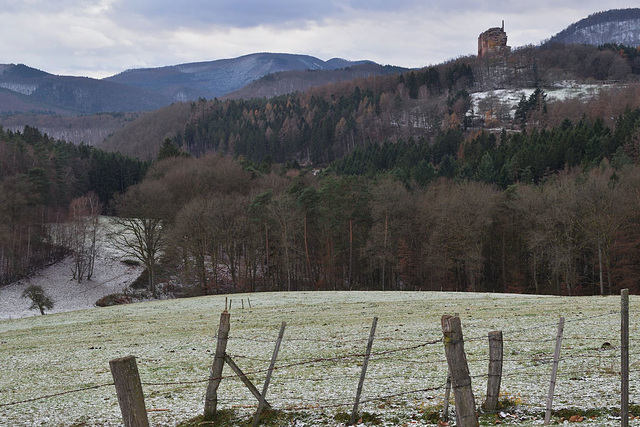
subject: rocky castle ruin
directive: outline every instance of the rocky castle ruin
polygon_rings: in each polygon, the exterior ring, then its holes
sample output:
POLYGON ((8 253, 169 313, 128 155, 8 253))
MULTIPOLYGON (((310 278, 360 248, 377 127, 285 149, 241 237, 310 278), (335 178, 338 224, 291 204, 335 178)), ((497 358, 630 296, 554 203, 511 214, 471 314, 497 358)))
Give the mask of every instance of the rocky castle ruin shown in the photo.
POLYGON ((484 56, 493 54, 500 55, 507 54, 510 50, 510 48, 507 44, 507 35, 504 29, 504 21, 502 21, 502 27, 497 27, 491 28, 479 35, 478 40, 478 57, 481 58, 484 56))

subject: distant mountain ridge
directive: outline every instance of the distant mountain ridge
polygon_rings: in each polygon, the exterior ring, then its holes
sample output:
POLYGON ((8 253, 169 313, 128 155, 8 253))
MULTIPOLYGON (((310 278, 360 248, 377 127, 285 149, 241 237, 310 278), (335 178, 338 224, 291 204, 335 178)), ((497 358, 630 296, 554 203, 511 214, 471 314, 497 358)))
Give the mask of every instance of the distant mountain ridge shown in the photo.
POLYGON ((410 69, 388 65, 384 66, 373 63, 365 63, 332 70, 310 70, 278 72, 266 75, 240 88, 221 97, 221 99, 236 99, 267 98, 297 92, 302 92, 315 87, 337 82, 369 77, 404 73, 410 69))
POLYGON ((277 53, 255 53, 235 58, 193 63, 189 63, 155 68, 147 68, 128 70, 103 80, 124 84, 153 92, 171 98, 176 101, 184 101, 220 97, 237 90, 264 76, 278 72, 313 70, 335 70, 362 64, 375 64, 371 61, 352 61, 336 58, 325 61, 312 56, 304 55, 277 53))
POLYGON ((628 9, 615 9, 593 14, 586 18, 572 24, 551 38, 547 43, 582 44, 594 45, 598 46, 611 43, 637 47, 640 46, 640 8, 632 8, 628 9))
MULTIPOLYGON (((268 53, 256 53, 236 58, 161 67, 129 70, 104 79, 96 79, 85 77, 59 76, 21 64, 0 64, 0 112, 4 115, 27 114, 41 114, 82 115, 109 112, 135 112, 155 110, 177 101, 188 101, 221 97, 263 77, 275 73, 296 72, 306 70, 331 72, 338 71, 339 75, 315 79, 317 84, 369 75, 388 74, 391 67, 383 67, 371 61, 352 61, 336 58, 326 61, 307 55, 268 53)), ((251 90, 245 90, 242 96, 253 97, 251 90)), ((309 87, 309 82, 297 86, 292 89, 309 87)))
POLYGON ((0 109, 3 113, 18 112, 43 112, 63 114, 92 114, 100 112, 124 112, 153 110, 173 102, 170 98, 144 90, 116 83, 83 77, 58 76, 21 64, 0 64, 0 109))
POLYGON ((50 136, 77 143, 97 144, 123 126, 139 112, 156 111, 181 99, 188 100, 208 99, 234 92, 228 95, 235 98, 267 97, 304 90, 310 87, 367 76, 403 72, 404 68, 378 65, 370 61, 350 61, 336 58, 326 61, 306 55, 260 53, 237 58, 148 69, 131 70, 103 80, 81 77, 59 76, 21 64, 0 64, 0 127, 19 132, 26 125, 39 128, 50 136), (250 87, 237 86, 251 81, 255 83, 250 87))
MULTIPOLYGON (((190 63, 153 68, 132 69, 104 79, 95 79, 83 77, 58 76, 21 64, 0 64, 0 125, 6 129, 19 130, 26 125, 37 127, 51 136, 78 143, 82 141, 92 144, 100 144, 105 136, 117 132, 141 112, 154 111, 181 101, 194 101, 202 99, 237 99, 266 98, 303 91, 328 84, 370 77, 404 73, 409 69, 387 65, 383 66, 370 61, 352 61, 336 58, 325 61, 312 56, 280 53, 255 53, 236 58, 190 63), (71 116, 83 116, 79 121, 71 116)), ((640 7, 596 13, 570 26, 550 39, 549 43, 591 44, 598 45, 609 43, 640 46, 640 7)), ((640 58, 626 60, 611 53, 608 60, 621 62, 619 68, 623 74, 629 64, 634 71, 639 68, 640 58)), ((555 61, 563 64, 563 80, 575 75, 571 58, 558 57, 555 61), (563 63, 564 58, 572 63, 563 63)), ((602 73, 590 73, 598 79, 613 79, 607 64, 590 62, 587 66, 604 68, 602 73)), ((506 81, 512 77, 497 73, 506 81)), ((167 135, 164 131, 160 136, 160 141, 167 135)))

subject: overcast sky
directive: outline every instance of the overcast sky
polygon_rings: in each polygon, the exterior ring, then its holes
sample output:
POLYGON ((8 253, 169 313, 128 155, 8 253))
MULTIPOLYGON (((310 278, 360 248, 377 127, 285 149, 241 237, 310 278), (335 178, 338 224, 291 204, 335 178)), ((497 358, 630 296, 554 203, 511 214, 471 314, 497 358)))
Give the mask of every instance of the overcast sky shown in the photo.
POLYGON ((379 63, 410 67, 422 67, 465 55, 477 53, 477 36, 487 28, 499 26, 504 19, 510 47, 537 44, 577 21, 603 9, 638 7, 637 0, 609 0, 606 4, 600 0, 538 1, 472 0, 147 0, 1 0, 0 5, 0 63, 23 63, 50 73, 101 78, 129 69, 229 58, 257 52, 273 52, 307 54, 326 60, 337 57, 353 60, 368 59, 379 63))

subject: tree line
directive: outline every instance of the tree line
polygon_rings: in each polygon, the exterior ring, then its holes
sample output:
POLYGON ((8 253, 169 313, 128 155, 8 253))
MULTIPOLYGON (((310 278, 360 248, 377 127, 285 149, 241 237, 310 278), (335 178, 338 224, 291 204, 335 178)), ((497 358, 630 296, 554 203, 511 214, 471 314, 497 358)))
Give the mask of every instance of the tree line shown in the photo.
MULTIPOLYGON (((508 132, 504 129, 498 133, 488 132, 484 130, 464 133, 461 129, 451 129, 439 132, 432 144, 423 138, 417 140, 411 139, 379 144, 368 144, 363 148, 358 147, 351 153, 332 163, 331 169, 340 174, 374 176, 380 173, 390 173, 407 186, 416 185, 424 188, 428 183, 440 177, 477 181, 495 185, 502 190, 516 183, 540 183, 548 176, 568 168, 591 168, 599 164, 605 159, 609 159, 617 166, 629 162, 637 156, 634 147, 640 116, 640 109, 627 109, 616 118, 615 131, 607 126, 601 118, 591 119, 584 115, 576 124, 568 119, 563 120, 559 126, 551 128, 535 128, 526 132, 526 124, 533 120, 533 111, 523 111, 522 127, 525 132, 508 132)), ((526 102, 541 96, 536 90, 526 102)))
POLYGON ((377 290, 431 290, 517 292, 573 295, 614 293, 622 286, 640 292, 640 272, 637 261, 640 224, 638 149, 638 111, 629 111, 613 130, 591 122, 551 129, 544 138, 534 132, 508 136, 497 144, 494 135, 483 134, 456 147, 462 137, 452 131, 441 158, 450 157, 454 172, 445 175, 442 163, 432 167, 434 176, 424 183, 397 171, 403 167, 402 157, 412 162, 416 154, 406 155, 405 150, 425 150, 427 162, 439 146, 421 147, 414 143, 378 145, 377 162, 390 162, 385 167, 369 162, 363 173, 344 173, 338 165, 320 173, 294 164, 275 166, 271 171, 245 158, 234 159, 211 153, 198 158, 169 157, 152 165, 144 182, 129 189, 118 201, 119 213, 126 218, 139 218, 129 226, 140 234, 154 233, 155 256, 148 261, 155 272, 149 286, 161 283, 170 291, 177 282, 187 285, 179 291, 192 294, 246 291, 358 289, 377 290), (514 174, 508 182, 485 178, 478 172, 486 154, 501 150, 532 158, 522 160, 531 165, 528 174, 514 174), (575 149, 571 140, 563 146, 553 134, 579 139, 573 132, 579 132, 583 141, 600 140, 601 151, 578 150, 574 164, 567 160, 566 149, 575 149), (534 160, 555 143, 561 153, 549 152, 548 165, 538 169, 534 160), (478 168, 471 174, 465 164, 479 159, 478 168), (564 166, 554 166, 554 155, 564 156, 564 166))
MULTIPOLYGON (((77 232, 75 244, 69 241, 61 242, 55 240, 59 234, 49 232, 52 224, 64 222, 71 217, 76 221, 76 231, 88 232, 87 225, 77 222, 90 214, 95 216, 106 212, 114 194, 123 192, 131 185, 141 181, 148 167, 147 163, 115 153, 108 153, 83 144, 77 145, 54 139, 27 125, 22 132, 5 131, 0 127, 0 285, 12 282, 65 255, 69 248, 78 248, 79 242, 77 232)), ((86 278, 91 266, 79 259, 75 275, 86 278)), ((91 235, 85 234, 86 238, 91 240, 91 235)))

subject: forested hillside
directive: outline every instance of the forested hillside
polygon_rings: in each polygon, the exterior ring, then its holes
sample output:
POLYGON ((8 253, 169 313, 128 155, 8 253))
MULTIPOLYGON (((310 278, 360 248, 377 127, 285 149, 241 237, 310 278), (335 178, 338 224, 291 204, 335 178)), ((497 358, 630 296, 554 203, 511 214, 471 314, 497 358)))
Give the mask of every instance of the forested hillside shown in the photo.
MULTIPOLYGON (((442 64, 394 75, 362 77, 271 98, 223 100, 201 100, 187 104, 175 104, 165 109, 162 114, 150 113, 114 134, 101 147, 149 160, 155 156, 164 138, 169 136, 184 150, 198 155, 210 151, 247 156, 259 162, 268 157, 274 161, 283 162, 289 160, 327 164, 358 147, 412 137, 433 142, 439 131, 459 127, 463 130, 474 128, 520 129, 521 120, 513 121, 513 111, 518 106, 497 95, 500 90, 542 87, 546 92, 570 84, 610 84, 601 88, 610 95, 596 97, 596 102, 587 102, 590 95, 547 104, 549 111, 541 125, 556 126, 566 117, 577 123, 583 113, 609 121, 621 113, 626 105, 635 108, 640 103, 635 87, 640 71, 640 61, 635 48, 613 45, 599 47, 554 45, 532 46, 516 49, 506 57, 465 57, 442 64), (472 105, 472 96, 477 93, 487 94, 480 105, 472 105)), ((280 85, 286 85, 276 76, 255 82, 251 93, 259 93, 263 85, 267 92, 274 79, 280 85)))
POLYGON ((511 134, 504 132, 498 138, 484 131, 466 140, 459 129, 439 134, 435 145, 411 141, 368 146, 335 163, 330 169, 317 175, 293 162, 279 166, 210 154, 197 158, 171 157, 155 163, 144 181, 120 199, 120 212, 127 216, 136 215, 135 200, 145 201, 136 214, 162 221, 163 283, 181 282, 191 294, 239 291, 318 289, 408 289, 548 293, 573 295, 617 292, 623 286, 640 292, 640 274, 637 257, 640 232, 640 208, 636 192, 639 187, 640 109, 624 111, 610 128, 601 120, 564 121, 557 127, 511 134))
POLYGON ((0 285, 13 281, 53 261, 67 250, 53 240, 47 229, 49 224, 66 221, 69 206, 74 200, 89 194, 95 194, 95 198, 106 211, 114 194, 122 192, 143 178, 148 164, 116 153, 109 153, 84 145, 76 145, 53 139, 33 128, 27 126, 22 133, 0 130, 0 285))
MULTIPOLYGON (((612 293, 623 285, 640 292, 637 252, 640 222, 636 191, 640 182, 640 94, 637 83, 637 57, 628 47, 552 46, 522 48, 505 57, 467 58, 402 74, 361 78, 268 99, 236 100, 207 100, 175 105, 135 120, 136 132, 118 131, 118 148, 145 159, 157 159, 142 182, 131 187, 113 203, 122 227, 146 238, 137 242, 140 260, 148 270, 149 288, 156 295, 156 284, 179 295, 240 291, 315 289, 413 289, 580 294, 612 293), (581 97, 548 99, 547 94, 568 78, 576 85, 591 84, 581 97), (512 103, 497 95, 500 90, 528 86, 529 94, 512 103)), ((108 191, 86 177, 94 173, 122 180, 120 166, 92 160, 106 155, 75 146, 88 172, 65 169, 72 182, 88 183, 55 197, 57 207, 92 189, 104 200, 140 178, 145 164, 114 155, 114 159, 137 170, 129 179, 108 184, 108 191)), ((53 182, 60 177, 56 150, 37 156, 40 144, 33 142, 19 182, 56 192, 53 182), (44 173, 30 170, 37 161, 53 163, 44 173), (36 186, 41 175, 46 185, 36 186)), ((18 228, 20 251, 29 253, 33 229, 28 221, 18 228)), ((14 148, 26 143, 25 136, 6 133, 7 144, 17 138, 14 148)), ((23 205, 33 207, 50 205, 30 201, 23 205)), ((19 194, 49 194, 40 189, 19 194)))
POLYGON ((5 90, 0 100, 0 105, 3 112, 22 113, 30 112, 70 114, 92 114, 104 112, 118 111, 123 112, 147 111, 158 108, 171 102, 170 98, 138 88, 112 82, 83 77, 59 76, 29 67, 23 64, 0 64, 0 88, 5 90))
POLYGON ((629 48, 611 45, 601 47, 553 45, 520 49, 505 57, 467 58, 402 74, 362 78, 268 99, 193 101, 185 128, 156 148, 163 159, 152 166, 145 180, 118 199, 118 214, 141 219, 127 224, 131 231, 154 235, 156 255, 146 261, 152 291, 157 283, 180 295, 238 291, 317 289, 408 289, 576 294, 610 294, 624 286, 640 292, 637 252, 640 222, 636 191, 640 182, 640 99, 637 83, 637 58, 629 48), (581 97, 548 99, 547 94, 566 79, 591 86, 581 97), (497 95, 501 89, 526 86, 532 90, 513 104, 497 95))
POLYGON ((3 112, 0 116, 0 126, 5 130, 10 130, 14 132, 22 132, 25 126, 37 128, 42 133, 47 133, 50 137, 78 144, 82 143, 93 146, 98 145, 115 132, 144 113, 102 113, 87 115, 66 115, 38 113, 23 113, 3 112))
POLYGON ((384 66, 373 63, 351 64, 345 68, 330 70, 313 70, 276 72, 265 76, 237 90, 220 97, 220 99, 237 99, 268 98, 293 93, 306 91, 314 87, 322 86, 330 83, 334 83, 372 76, 398 74, 409 70, 405 68, 390 66, 384 66))
MULTIPOLYGON (((173 140, 186 151, 199 155, 209 151, 246 156, 256 161, 268 158, 280 162, 291 160, 325 164, 341 157, 359 147, 413 137, 433 144, 439 133, 452 129, 469 130, 487 128, 522 130, 523 126, 540 127, 559 125, 566 117, 577 123, 583 114, 604 118, 609 126, 612 117, 619 115, 627 105, 633 108, 639 105, 635 84, 640 68, 640 60, 632 49, 612 45, 603 47, 550 45, 522 48, 506 57, 464 58, 448 63, 392 76, 376 76, 327 85, 299 93, 267 99, 212 101, 201 100, 191 104, 191 115, 183 130, 176 133, 173 140), (526 98, 521 105, 514 105, 496 96, 488 96, 473 110, 471 94, 478 92, 489 92, 509 88, 539 88, 550 90, 568 80, 575 82, 599 82, 615 80, 617 85, 602 89, 610 94, 597 97, 599 101, 586 103, 584 99, 549 102, 543 111, 526 98), (514 119, 512 111, 519 107, 519 116, 514 119)), ((131 140, 129 153, 139 155, 145 148, 136 148, 136 141, 131 140)), ((161 141, 156 141, 156 151, 161 141)))

